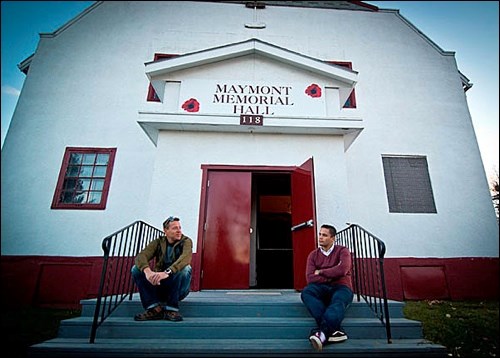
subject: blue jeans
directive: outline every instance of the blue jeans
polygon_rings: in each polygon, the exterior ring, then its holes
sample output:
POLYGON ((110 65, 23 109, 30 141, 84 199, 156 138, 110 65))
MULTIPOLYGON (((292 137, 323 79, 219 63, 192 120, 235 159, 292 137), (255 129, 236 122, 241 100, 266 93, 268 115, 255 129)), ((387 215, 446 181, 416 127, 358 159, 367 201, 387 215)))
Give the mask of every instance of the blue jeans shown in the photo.
POLYGON ((311 315, 315 320, 319 329, 328 337, 337 330, 342 330, 341 324, 345 316, 345 312, 353 300, 353 293, 351 289, 344 285, 335 285, 311 283, 305 287, 301 293, 301 298, 306 307, 311 315))
POLYGON ((182 270, 171 274, 169 278, 160 281, 160 285, 154 286, 147 280, 145 274, 134 265, 131 270, 132 276, 138 288, 142 305, 146 309, 153 307, 159 304, 163 306, 168 310, 177 311, 179 310, 179 302, 181 301, 189 294, 191 281, 192 269, 190 265, 185 266, 182 270))

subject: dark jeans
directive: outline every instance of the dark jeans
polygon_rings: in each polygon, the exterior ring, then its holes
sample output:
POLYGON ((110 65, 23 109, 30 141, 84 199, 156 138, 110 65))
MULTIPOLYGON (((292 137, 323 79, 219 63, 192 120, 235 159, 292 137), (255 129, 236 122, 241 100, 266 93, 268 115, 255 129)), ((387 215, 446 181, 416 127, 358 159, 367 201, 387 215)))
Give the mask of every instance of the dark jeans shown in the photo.
POLYGON ((328 337, 334 332, 338 330, 342 330, 341 325, 347 309, 353 300, 353 293, 351 289, 344 285, 336 285, 309 283, 301 293, 301 298, 309 312, 316 321, 318 328, 328 337))
POLYGON ((169 278, 160 281, 160 285, 154 286, 147 280, 145 274, 134 265, 131 270, 132 276, 138 288, 142 305, 146 309, 150 308, 158 304, 163 305, 167 310, 179 311, 179 302, 183 300, 189 293, 190 289, 192 269, 189 264, 177 273, 172 273, 169 278))

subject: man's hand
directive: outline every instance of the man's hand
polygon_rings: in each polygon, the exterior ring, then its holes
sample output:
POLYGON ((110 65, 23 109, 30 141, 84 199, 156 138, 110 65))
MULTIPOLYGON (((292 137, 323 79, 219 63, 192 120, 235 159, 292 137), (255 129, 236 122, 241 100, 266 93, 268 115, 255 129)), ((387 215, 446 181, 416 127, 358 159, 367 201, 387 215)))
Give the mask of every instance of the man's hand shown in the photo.
POLYGON ((169 277, 169 275, 165 272, 164 271, 160 272, 155 272, 153 271, 149 268, 145 268, 144 271, 147 280, 153 285, 160 285, 160 281, 169 277))
POLYGON ((320 275, 321 271, 321 270, 318 269, 314 271, 315 276, 316 275, 320 275))

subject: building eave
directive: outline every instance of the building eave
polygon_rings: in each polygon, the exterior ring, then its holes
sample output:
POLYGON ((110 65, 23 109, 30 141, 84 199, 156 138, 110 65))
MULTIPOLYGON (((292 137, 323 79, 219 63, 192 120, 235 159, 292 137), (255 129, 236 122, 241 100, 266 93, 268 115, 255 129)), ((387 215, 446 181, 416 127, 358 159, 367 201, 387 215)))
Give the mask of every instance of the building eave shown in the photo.
POLYGON ((357 81, 358 72, 343 67, 331 64, 267 43, 255 38, 252 38, 245 41, 222 46, 152 62, 145 63, 145 72, 151 82, 154 78, 168 73, 239 57, 253 54, 257 54, 307 71, 331 78, 344 83, 353 88, 357 81))

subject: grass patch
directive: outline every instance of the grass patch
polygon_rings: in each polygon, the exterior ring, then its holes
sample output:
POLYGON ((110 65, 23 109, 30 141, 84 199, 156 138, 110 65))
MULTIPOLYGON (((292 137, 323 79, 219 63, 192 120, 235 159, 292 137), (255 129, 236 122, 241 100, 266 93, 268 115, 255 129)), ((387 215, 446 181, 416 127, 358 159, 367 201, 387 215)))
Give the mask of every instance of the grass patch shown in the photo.
POLYGON ((27 307, 22 307, 9 310, 2 309, 2 348, 10 353, 9 357, 16 358, 23 358, 27 356, 27 348, 32 345, 38 343, 57 337, 58 328, 61 320, 80 316, 82 310, 69 310, 49 308, 27 307))
POLYGON ((499 301, 451 301, 425 300, 423 301, 407 301, 403 311, 406 318, 420 321, 422 322, 424 338, 433 342, 447 347, 450 357, 497 357, 499 344, 499 301))

